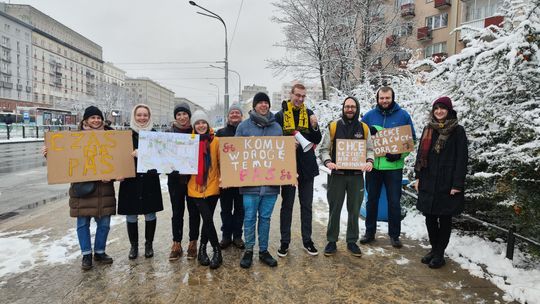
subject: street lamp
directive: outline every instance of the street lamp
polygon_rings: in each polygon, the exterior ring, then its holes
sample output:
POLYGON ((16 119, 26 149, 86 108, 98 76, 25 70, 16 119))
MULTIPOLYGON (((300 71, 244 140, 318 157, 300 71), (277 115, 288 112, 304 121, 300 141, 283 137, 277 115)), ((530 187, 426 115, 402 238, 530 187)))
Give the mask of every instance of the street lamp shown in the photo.
MULTIPOLYGON (((229 71, 234 73, 238 76, 239 80, 239 84, 238 99, 238 103, 241 104, 242 97, 241 96, 241 78, 240 74, 236 71, 231 69, 229 69, 229 71)), ((211 67, 220 69, 224 69, 224 68, 212 65, 209 66, 211 67)))
POLYGON ((208 83, 211 85, 216 87, 218 92, 217 96, 218 96, 217 104, 219 105, 219 101, 220 91, 219 86, 213 83, 208 83))
POLYGON ((226 25, 224 21, 220 16, 213 12, 197 4, 193 1, 189 1, 189 5, 195 6, 210 14, 199 12, 196 13, 212 18, 217 19, 223 24, 225 32, 225 58, 224 62, 225 68, 224 67, 225 73, 225 82, 224 105, 224 117, 228 116, 227 115, 227 111, 229 107, 228 78, 228 48, 227 29, 226 25))

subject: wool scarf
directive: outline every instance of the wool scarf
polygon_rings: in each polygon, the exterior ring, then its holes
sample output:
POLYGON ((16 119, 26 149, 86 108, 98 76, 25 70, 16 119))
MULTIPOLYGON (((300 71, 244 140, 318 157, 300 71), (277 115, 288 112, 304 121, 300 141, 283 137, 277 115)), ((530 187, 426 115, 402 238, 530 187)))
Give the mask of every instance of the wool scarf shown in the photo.
POLYGON ((428 164, 428 156, 431 145, 433 134, 433 130, 436 130, 439 134, 439 136, 433 147, 433 151, 438 155, 444 148, 446 142, 449 136, 458 125, 458 119, 449 119, 442 123, 437 121, 433 117, 423 132, 420 145, 418 161, 415 165, 415 170, 419 172, 422 168, 426 168, 428 164))
POLYGON ((293 105, 292 101, 287 101, 286 105, 286 109, 284 109, 283 114, 283 121, 284 125, 283 128, 286 133, 289 134, 293 133, 296 130, 300 131, 304 131, 308 129, 308 119, 309 119, 308 115, 307 110, 304 104, 303 104, 298 107, 293 105), (295 125, 295 123, 293 111, 299 111, 299 119, 298 126, 295 125))
POLYGON ((199 136, 199 154, 198 169, 198 173, 196 176, 196 184, 201 188, 203 193, 206 189, 207 181, 208 177, 208 173, 211 167, 211 163, 210 144, 214 138, 214 134, 210 134, 206 133, 208 134, 203 134, 199 136))

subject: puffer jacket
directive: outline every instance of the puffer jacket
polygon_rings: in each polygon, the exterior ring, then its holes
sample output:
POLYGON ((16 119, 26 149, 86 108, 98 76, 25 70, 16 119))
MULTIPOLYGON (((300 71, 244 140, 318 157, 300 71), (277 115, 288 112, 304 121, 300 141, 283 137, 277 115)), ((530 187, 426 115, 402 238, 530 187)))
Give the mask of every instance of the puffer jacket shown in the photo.
POLYGON ((100 181, 95 181, 97 187, 93 193, 83 198, 78 198, 74 197, 73 184, 71 184, 69 191, 69 195, 70 217, 99 217, 116 214, 116 201, 113 181, 105 183, 100 181))
MULTIPOLYGON (((214 136, 210 144, 210 148, 211 166, 208 175, 206 186, 206 188, 202 188, 202 186, 196 184, 196 179, 197 175, 191 175, 188 184, 188 196, 198 198, 205 198, 210 196, 219 195, 220 191, 219 184, 220 175, 219 152, 219 137, 214 136)), ((211 128, 210 133, 213 134, 213 130, 211 128)))

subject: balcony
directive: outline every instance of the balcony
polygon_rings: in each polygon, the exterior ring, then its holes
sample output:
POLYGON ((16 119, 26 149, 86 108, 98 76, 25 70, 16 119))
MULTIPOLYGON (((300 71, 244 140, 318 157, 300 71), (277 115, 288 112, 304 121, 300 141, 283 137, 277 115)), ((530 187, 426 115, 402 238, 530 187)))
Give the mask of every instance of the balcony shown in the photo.
POLYGON ((451 6, 451 0, 434 0, 434 7, 438 9, 445 9, 451 6))
POLYGON ((26 86, 26 92, 30 93, 31 91, 31 87, 30 86, 26 86))
POLYGON ((504 17, 502 16, 492 16, 485 19, 484 20, 484 27, 487 27, 491 25, 494 25, 498 27, 502 27, 502 22, 504 21, 504 17))
POLYGON ((8 89, 12 89, 13 87, 13 83, 5 82, 3 82, 3 87, 8 89))
POLYGON ((417 29, 417 40, 420 41, 428 41, 432 39, 432 31, 429 27, 425 26, 427 27, 422 27, 417 29))
POLYGON ((406 18, 411 18, 415 17, 415 4, 413 3, 406 3, 408 4, 403 4, 400 9, 401 11, 401 17, 406 18))
POLYGON ((463 38, 471 35, 475 33, 474 37, 478 36, 480 31, 485 28, 491 26, 489 25, 494 25, 498 27, 501 27, 504 20, 504 16, 492 16, 487 18, 465 22, 462 23, 461 26, 466 26, 470 28, 464 28, 460 30, 460 35, 459 40, 465 40, 463 38))
POLYGON ((435 63, 439 63, 445 60, 448 56, 448 54, 446 53, 434 53, 436 54, 432 54, 431 58, 435 63))
POLYGON ((398 36, 396 35, 391 35, 387 37, 386 38, 386 45, 388 48, 397 46, 398 44, 398 36))
POLYGON ((18 91, 22 91, 23 87, 23 85, 21 84, 17 84, 16 88, 18 91))

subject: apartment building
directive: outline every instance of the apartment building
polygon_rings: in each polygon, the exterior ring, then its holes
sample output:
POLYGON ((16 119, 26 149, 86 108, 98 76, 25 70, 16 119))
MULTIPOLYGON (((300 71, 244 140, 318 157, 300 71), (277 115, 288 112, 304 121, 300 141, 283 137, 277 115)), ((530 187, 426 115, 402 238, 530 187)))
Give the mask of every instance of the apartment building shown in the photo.
POLYGON ((268 94, 268 92, 267 87, 263 86, 259 86, 254 84, 252 85, 247 85, 243 87, 241 95, 243 101, 253 98, 254 95, 259 92, 263 92, 267 94, 268 94))
POLYGON ((103 65, 103 82, 109 84, 120 86, 124 86, 126 77, 126 72, 123 70, 115 66, 113 63, 109 62, 105 62, 103 65))
POLYGON ((17 107, 17 102, 23 102, 18 105, 25 105, 31 101, 32 79, 31 68, 32 64, 31 51, 31 37, 32 29, 26 24, 0 11, 0 95, 1 105, 0 110, 12 111, 17 107))
POLYGON ((322 88, 320 84, 305 83, 304 81, 295 80, 289 83, 283 83, 281 87, 279 102, 279 109, 280 109, 282 101, 290 99, 290 95, 293 85, 299 83, 303 84, 306 88, 306 100, 311 101, 318 101, 322 100, 322 88))
POLYGON ((141 103, 147 104, 152 110, 154 124, 167 125, 174 119, 173 114, 175 102, 174 92, 166 88, 147 77, 141 77, 139 78, 126 78, 125 83, 125 87, 133 92, 133 96, 135 96, 136 104, 141 103))

